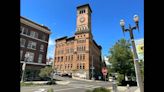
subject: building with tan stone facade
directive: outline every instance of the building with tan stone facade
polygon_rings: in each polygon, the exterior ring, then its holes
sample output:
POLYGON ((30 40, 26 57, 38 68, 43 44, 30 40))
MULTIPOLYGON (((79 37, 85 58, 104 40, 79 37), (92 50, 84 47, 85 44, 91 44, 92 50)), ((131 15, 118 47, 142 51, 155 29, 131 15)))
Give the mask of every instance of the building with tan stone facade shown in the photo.
POLYGON ((57 71, 62 73, 63 74, 72 74, 73 77, 78 77, 82 78, 91 79, 92 75, 92 73, 95 78, 100 75, 101 75, 101 67, 102 63, 101 56, 101 46, 97 44, 93 38, 91 26, 91 15, 92 11, 88 3, 77 7, 76 29, 75 35, 71 37, 64 36, 55 40, 56 43, 55 47, 54 66, 55 69, 57 69, 57 71), (94 67, 93 72, 92 70, 92 66, 94 67))

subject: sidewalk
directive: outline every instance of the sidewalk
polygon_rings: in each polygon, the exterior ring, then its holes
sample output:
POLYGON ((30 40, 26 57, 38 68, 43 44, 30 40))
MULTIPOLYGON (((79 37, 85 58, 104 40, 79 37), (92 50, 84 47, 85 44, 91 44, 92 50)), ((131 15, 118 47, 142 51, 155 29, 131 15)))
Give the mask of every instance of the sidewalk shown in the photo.
POLYGON ((133 92, 140 92, 140 89, 138 88, 133 92))
MULTIPOLYGON (((120 92, 140 92, 139 88, 137 87, 130 87, 130 89, 128 91, 126 86, 117 86, 117 91, 120 92)), ((108 87, 106 88, 111 90, 111 92, 113 92, 112 89, 112 87, 108 87)))
MULTIPOLYGON (((27 82, 23 82, 26 83, 39 84, 47 84, 49 82, 47 81, 29 81, 27 82)), ((55 80, 56 84, 65 85, 70 83, 70 81, 56 81, 55 80)))
POLYGON ((103 82, 105 81, 97 80, 93 80, 85 79, 74 77, 72 77, 72 79, 84 81, 91 82, 95 81, 96 82, 103 82))
POLYGON ((45 84, 49 82, 47 81, 27 81, 29 82, 25 82, 23 83, 27 83, 40 84, 45 84))

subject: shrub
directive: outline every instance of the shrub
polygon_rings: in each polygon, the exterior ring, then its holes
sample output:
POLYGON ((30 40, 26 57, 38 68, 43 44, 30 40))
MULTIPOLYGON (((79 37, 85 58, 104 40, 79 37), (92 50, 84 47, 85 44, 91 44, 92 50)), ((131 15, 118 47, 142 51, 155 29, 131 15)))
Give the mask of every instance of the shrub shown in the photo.
POLYGON ((22 82, 21 85, 22 86, 30 86, 34 84, 32 83, 26 83, 22 82))
POLYGON ((91 91, 92 90, 88 90, 85 92, 112 92, 110 90, 102 87, 98 88, 96 88, 91 91))
POLYGON ((47 85, 51 85, 56 84, 55 80, 50 80, 47 84, 47 85))
POLYGON ((54 92, 52 87, 51 89, 50 87, 50 90, 49 88, 47 92, 54 92))
POLYGON ((123 80, 124 80, 124 75, 122 74, 118 74, 117 81, 119 82, 118 85, 121 85, 123 80))

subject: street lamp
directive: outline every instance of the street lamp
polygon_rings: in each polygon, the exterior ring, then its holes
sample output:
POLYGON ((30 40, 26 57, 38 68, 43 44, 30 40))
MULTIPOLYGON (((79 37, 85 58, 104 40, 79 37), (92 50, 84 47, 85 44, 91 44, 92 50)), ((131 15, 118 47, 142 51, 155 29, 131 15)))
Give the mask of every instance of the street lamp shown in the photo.
POLYGON ((92 56, 92 68, 91 66, 92 72, 92 76, 91 80, 94 80, 93 74, 94 76, 93 72, 94 73, 93 69, 94 71, 93 60, 93 54, 92 56))
POLYGON ((22 69, 22 75, 21 82, 24 82, 24 76, 26 65, 26 63, 30 55, 28 54, 30 53, 26 53, 25 56, 25 61, 23 62, 22 69))
POLYGON ((130 23, 129 25, 129 29, 125 29, 125 23, 123 19, 121 21, 120 19, 120 24, 122 28, 123 34, 125 32, 129 32, 130 33, 130 37, 132 45, 134 56, 134 62, 135 70, 137 81, 137 85, 140 89, 140 92, 144 92, 143 87, 143 82, 141 77, 140 68, 139 70, 139 65, 138 60, 139 62, 138 56, 136 50, 135 42, 134 41, 133 30, 136 29, 139 31, 139 25, 138 27, 139 20, 139 16, 138 15, 134 15, 134 18, 133 19, 136 25, 137 26, 131 27, 130 23))

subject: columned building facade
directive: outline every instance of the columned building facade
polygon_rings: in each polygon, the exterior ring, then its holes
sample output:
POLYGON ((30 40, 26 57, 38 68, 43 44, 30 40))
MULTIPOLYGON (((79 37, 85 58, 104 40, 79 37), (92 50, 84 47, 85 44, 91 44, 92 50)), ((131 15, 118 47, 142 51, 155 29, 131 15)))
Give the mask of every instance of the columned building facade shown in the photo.
POLYGON ((92 11, 88 3, 77 7, 76 29, 75 35, 71 37, 64 36, 55 40, 56 44, 55 48, 54 63, 54 67, 57 71, 62 73, 63 74, 71 74, 73 78, 74 77, 89 79, 91 79, 91 77, 93 77, 95 78, 101 75, 101 67, 102 63, 101 56, 101 46, 97 44, 95 40, 93 38, 91 26, 91 15, 92 11), (93 72, 92 70, 93 68, 93 72))

